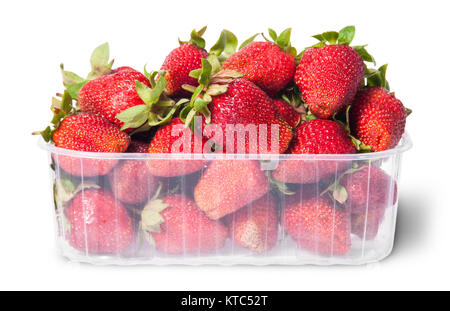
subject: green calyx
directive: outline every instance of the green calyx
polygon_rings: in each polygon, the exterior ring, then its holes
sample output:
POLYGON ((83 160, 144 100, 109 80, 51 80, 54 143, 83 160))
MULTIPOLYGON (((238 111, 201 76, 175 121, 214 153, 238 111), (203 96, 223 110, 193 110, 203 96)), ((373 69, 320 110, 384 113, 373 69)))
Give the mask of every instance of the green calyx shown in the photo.
POLYGON ((337 179, 325 189, 322 191, 320 195, 322 196, 326 194, 329 194, 331 198, 335 200, 341 204, 344 204, 348 198, 348 194, 346 188, 340 184, 340 182, 343 176, 350 174, 352 174, 362 169, 363 167, 359 167, 358 164, 354 163, 353 167, 345 171, 340 175, 339 175, 337 179))
POLYGON ((88 74, 87 79, 92 80, 99 77, 110 73, 114 62, 114 60, 109 61, 110 54, 109 43, 104 43, 96 48, 93 52, 90 59, 91 68, 91 72, 88 74))
POLYGON ((194 45, 199 48, 202 49, 204 49, 206 45, 205 41, 202 37, 205 32, 207 28, 207 26, 205 26, 198 31, 197 32, 194 28, 191 33, 190 40, 188 41, 183 41, 179 39, 178 40, 180 45, 188 43, 194 45))
POLYGON ((142 131, 147 130, 151 127, 167 123, 174 115, 179 107, 190 100, 182 99, 176 102, 168 97, 164 92, 167 82, 164 71, 154 71, 149 73, 144 69, 146 77, 150 80, 151 88, 139 81, 136 81, 136 90, 139 96, 143 100, 144 104, 131 107, 124 111, 116 115, 116 118, 125 123, 120 130, 132 128, 142 131), (155 79, 159 74, 159 79, 155 79))
POLYGON ((218 40, 211 48, 209 54, 213 54, 216 55, 221 63, 225 61, 229 56, 236 52, 238 41, 237 37, 231 32, 227 30, 223 29, 221 33, 218 40))
POLYGON ((325 44, 328 43, 331 45, 340 44, 349 45, 352 41, 354 37, 355 33, 355 27, 353 26, 346 26, 338 32, 334 31, 328 31, 317 35, 311 36, 314 38, 325 44))
POLYGON ((256 34, 255 34, 249 38, 244 41, 239 47, 239 51, 240 50, 249 44, 253 42, 256 37, 261 34, 262 36, 262 33, 258 33, 256 34))
POLYGON ((85 79, 74 73, 70 71, 66 71, 63 64, 60 65, 61 70, 63 78, 63 83, 66 89, 69 93, 74 99, 78 99, 78 94, 81 89, 88 81, 93 80, 99 77, 110 73, 114 62, 114 60, 109 60, 110 55, 109 44, 105 43, 95 48, 91 55, 90 61, 91 67, 91 72, 88 74, 86 79, 85 79))
POLYGON ((63 119, 68 116, 76 113, 77 111, 73 104, 73 99, 68 90, 66 90, 63 95, 57 94, 57 96, 52 98, 51 110, 53 114, 53 117, 51 121, 51 125, 46 127, 43 131, 38 131, 31 133, 34 135, 41 135, 46 142, 52 141, 52 137, 54 132, 58 129, 63 119))
POLYGON ((262 35, 266 41, 275 43, 276 44, 286 53, 291 55, 295 57, 297 56, 297 52, 295 48, 293 47, 292 46, 290 41, 292 28, 288 28, 284 30, 279 34, 281 35, 277 35, 276 31, 270 28, 268 30, 269 35, 272 40, 268 39, 263 33, 262 35))
POLYGON ((54 198, 55 202, 58 206, 60 205, 64 205, 71 201, 76 194, 87 189, 98 189, 101 187, 93 181, 86 180, 82 183, 72 178, 59 178, 55 181, 54 188, 54 198))
MULTIPOLYGON (((312 36, 314 38, 318 40, 319 42, 309 47, 304 50, 297 56, 297 60, 300 60, 306 50, 312 48, 318 48, 323 47, 327 45, 350 45, 355 35, 355 26, 346 26, 338 32, 334 31, 329 31, 319 34, 312 36)), ((372 55, 370 55, 366 49, 366 45, 362 45, 358 46, 351 46, 361 57, 363 61, 373 63, 375 64, 375 60, 372 55)))
POLYGON ((367 86, 376 86, 381 87, 389 91, 390 89, 389 83, 387 82, 386 78, 387 64, 383 65, 377 69, 366 69, 365 76, 365 81, 364 85, 367 86))
POLYGON ((212 97, 215 96, 226 93, 229 84, 234 80, 243 76, 243 74, 233 70, 221 70, 221 64, 217 55, 212 54, 206 59, 202 59, 202 68, 190 72, 190 76, 198 80, 200 86, 196 87, 189 85, 183 85, 183 89, 187 90, 193 93, 189 102, 180 112, 180 117, 187 126, 192 127, 194 117, 199 114, 204 116, 208 125, 211 120, 211 114, 208 108, 208 104, 212 101, 212 97))
POLYGON ((155 245, 154 239, 151 233, 161 233, 161 226, 165 219, 162 217, 161 212, 165 210, 169 206, 160 199, 151 199, 144 208, 141 213, 140 229, 144 235, 145 239, 152 245, 155 245))
POLYGON ((243 48, 254 41, 257 36, 260 35, 268 42, 271 42, 277 45, 286 53, 291 55, 295 57, 297 56, 297 50, 292 46, 290 41, 292 28, 288 28, 284 30, 278 35, 275 30, 269 28, 268 30, 269 38, 264 35, 264 33, 258 33, 252 36, 246 40, 240 45, 239 50, 243 48))

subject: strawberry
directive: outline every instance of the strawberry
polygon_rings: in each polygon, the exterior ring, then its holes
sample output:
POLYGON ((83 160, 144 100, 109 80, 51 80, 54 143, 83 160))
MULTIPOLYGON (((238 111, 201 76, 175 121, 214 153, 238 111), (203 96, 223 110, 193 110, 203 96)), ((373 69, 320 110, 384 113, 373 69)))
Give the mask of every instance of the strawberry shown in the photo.
MULTIPOLYGON (((262 91, 252 83, 244 79, 237 79, 229 84, 227 92, 223 94, 213 97, 212 102, 208 105, 211 112, 211 124, 222 129, 225 140, 221 140, 211 135, 206 136, 223 147, 226 152, 231 152, 230 147, 237 153, 281 153, 286 150, 292 137, 291 127, 282 118, 278 112, 271 99, 262 91), (254 126, 259 139, 262 130, 261 126, 267 129, 267 150, 261 146, 266 143, 258 139, 257 145, 247 136, 242 140, 243 144, 239 141, 239 133, 234 134, 226 126, 231 125, 254 126), (278 126, 279 130, 278 137, 278 146, 272 144, 271 130, 273 126, 278 126), (227 135, 231 135, 234 139, 234 145, 230 145, 227 141, 227 135)), ((241 132, 238 128, 237 132, 241 132)))
POLYGON ((284 212, 282 216, 282 224, 285 230, 296 242, 301 247, 307 250, 330 256, 335 255, 341 255, 347 253, 351 246, 350 231, 350 220, 348 212, 339 207, 335 207, 332 201, 326 197, 307 194, 300 200, 298 195, 291 196, 287 198, 284 212))
POLYGON ((404 132, 405 128, 406 119, 408 112, 403 105, 401 101, 396 98, 394 94, 381 87, 375 86, 362 89, 358 92, 350 110, 350 126, 352 134, 363 143, 371 148, 372 151, 381 151, 393 148, 398 144, 404 132))
POLYGON ((136 80, 149 87, 151 86, 148 79, 141 73, 129 67, 120 67, 102 76, 88 82, 82 87, 78 95, 78 101, 80 108, 83 112, 87 112, 101 115, 118 126, 124 126, 123 122, 116 118, 116 115, 131 107, 145 104, 136 90, 136 80))
POLYGON ((218 219, 239 209, 244 206, 261 197, 269 191, 269 184, 264 172, 260 167, 260 163, 256 161, 236 160, 216 160, 211 163, 202 176, 194 191, 194 195, 195 201, 201 210, 205 212, 208 217, 212 219, 218 219))
POLYGON ((142 142, 137 140, 134 140, 134 135, 132 139, 128 148, 126 151, 128 153, 148 153, 149 143, 142 142))
POLYGON ((98 254, 111 254, 123 252, 130 245, 132 238, 132 223, 124 206, 114 198, 110 192, 100 189, 89 189, 80 192, 75 196, 68 207, 65 211, 67 219, 70 225, 68 236, 69 243, 75 248, 87 253, 98 254))
POLYGON ((202 60, 202 68, 190 74, 199 78, 200 85, 197 89, 192 86, 184 86, 194 92, 189 104, 180 112, 180 116, 187 125, 191 126, 195 116, 200 113, 205 117, 204 122, 207 126, 203 132, 204 136, 208 138, 228 153, 278 153, 286 150, 292 137, 291 127, 281 117, 269 96, 250 81, 240 78, 242 74, 230 70, 220 71, 219 61, 212 55, 209 60, 202 60))
POLYGON ((367 210, 367 212, 357 213, 351 213, 351 233, 355 234, 362 239, 368 240, 372 240, 376 237, 378 233, 379 227, 383 219, 385 212, 385 207, 381 207, 373 210, 367 210))
POLYGON ((270 29, 269 32, 275 42, 252 42, 242 48, 237 52, 231 55, 225 62, 222 67, 223 70, 234 70, 244 74, 244 78, 254 83, 269 95, 274 95, 289 84, 294 77, 295 69, 295 49, 291 48, 290 41, 291 28, 284 30, 278 37, 274 31, 270 29))
POLYGON ((231 238, 234 242, 255 252, 262 253, 268 251, 274 247, 277 241, 278 229, 278 214, 276 202, 272 194, 269 193, 261 198, 240 209, 231 215, 226 216, 226 222, 231 238))
POLYGON ((91 64, 92 70, 85 79, 71 72, 65 70, 61 64, 63 80, 66 90, 73 98, 78 100, 78 105, 81 111, 100 115, 117 125, 123 130, 137 128, 143 125, 148 121, 148 126, 153 126, 161 124, 171 118, 180 103, 176 103, 167 97, 163 92, 167 82, 164 78, 164 73, 154 72, 143 74, 129 67, 120 67, 112 70, 113 61, 109 61, 109 45, 106 43, 96 48, 91 56, 91 64), (156 82, 155 77, 160 73, 160 81, 156 82))
POLYGON ((157 249, 165 253, 174 254, 180 254, 211 251, 223 247, 228 235, 227 229, 225 225, 219 221, 215 221, 210 219, 202 212, 199 209, 191 199, 183 195, 169 195, 163 198, 151 201, 143 210, 141 216, 141 227, 144 231, 148 240, 155 245, 157 249))
POLYGON ((327 32, 313 37, 321 41, 321 42, 305 51, 297 67, 295 75, 295 82, 301 91, 303 100, 307 105, 309 109, 316 117, 326 119, 345 109, 353 100, 357 91, 362 85, 364 79, 365 69, 364 60, 373 61, 373 59, 365 50, 363 46, 353 47, 348 46, 353 38, 355 29, 351 26, 343 28, 339 33, 335 32, 327 32), (326 45, 327 40, 332 45, 326 45))
POLYGON ((273 102, 276 107, 278 111, 286 122, 293 128, 297 127, 299 124, 301 120, 301 114, 296 111, 289 103, 282 99, 273 99, 273 102))
MULTIPOLYGON (((343 127, 336 122, 330 120, 314 119, 304 123, 295 130, 295 137, 287 153, 292 154, 344 154, 355 153, 356 151, 351 139, 347 135, 347 133, 343 127)), ((277 168, 273 171, 273 176, 276 180, 287 183, 313 183, 332 176, 337 173, 345 169, 350 164, 345 161, 324 161, 326 160, 314 161, 287 160, 280 163, 277 168)))
POLYGON ((134 160, 125 160, 121 162, 108 174, 108 178, 111 189, 115 197, 123 203, 130 204, 139 204, 149 200, 149 199, 155 192, 159 185, 158 178, 150 174, 147 168, 146 161, 144 160, 132 159, 134 160))
POLYGON ((201 67, 201 60, 207 58, 208 54, 205 49, 205 41, 201 37, 206 30, 206 26, 197 32, 194 29, 191 34, 191 38, 189 42, 180 42, 180 46, 171 51, 164 61, 161 70, 167 73, 165 77, 168 83, 164 91, 170 96, 182 96, 187 94, 182 87, 185 84, 197 86, 197 80, 189 76, 190 72, 201 67))
MULTIPOLYGON (((167 124, 160 127, 157 131, 148 149, 148 153, 202 153, 205 146, 205 139, 203 139, 197 135, 193 135, 190 129, 185 127, 180 118, 174 118, 167 124), (180 146, 176 144, 180 142, 180 146)), ((146 162, 150 173, 157 176, 168 177, 187 175, 202 169, 206 163, 204 160, 193 160, 189 159, 185 160, 177 159, 152 159, 146 162)))
POLYGON ((397 187, 396 182, 379 167, 366 164, 351 174, 346 174, 341 177, 340 184, 346 189, 347 195, 347 199, 344 204, 354 213, 364 213, 368 210, 374 210, 380 208, 384 209, 394 204, 397 200, 397 187))
MULTIPOLYGON (((103 152, 116 153, 125 152, 128 147, 130 140, 129 136, 112 123, 101 116, 87 113, 80 113, 68 116, 62 121, 57 129, 53 132, 52 137, 56 147, 79 151, 94 152, 103 152)), ((96 159, 78 158, 74 156, 56 155, 54 157, 57 164, 67 172, 73 175, 83 176, 90 176, 103 175, 109 172, 117 161, 109 159, 96 159)))

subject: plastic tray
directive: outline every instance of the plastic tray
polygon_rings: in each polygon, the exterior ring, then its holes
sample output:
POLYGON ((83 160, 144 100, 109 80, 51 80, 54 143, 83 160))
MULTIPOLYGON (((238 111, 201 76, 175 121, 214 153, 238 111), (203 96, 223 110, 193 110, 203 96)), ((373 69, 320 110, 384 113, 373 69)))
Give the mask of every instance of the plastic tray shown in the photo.
POLYGON ((308 264, 323 265, 341 264, 350 265, 364 264, 381 260, 392 251, 396 223, 399 173, 402 154, 413 145, 406 133, 397 147, 383 152, 335 155, 270 155, 89 153, 58 148, 41 140, 39 145, 48 151, 51 169, 51 185, 55 206, 58 242, 63 256, 73 261, 97 264, 116 264, 121 265, 144 264, 160 265, 169 264, 200 265, 205 264, 227 265, 238 264, 262 265, 273 264, 296 265, 308 264), (153 210, 155 200, 168 206, 161 213, 165 225, 157 224, 156 228, 142 224, 142 211, 153 210), (286 183, 287 189, 279 191, 273 175, 278 169, 278 179, 297 177, 308 183, 286 183), (182 176, 161 177, 161 171, 182 176), (342 201, 347 197, 343 204, 331 199, 333 195, 342 201), (347 183, 344 194, 341 187, 345 179, 347 183), (167 211, 166 217, 179 218, 167 222, 164 216, 167 211), (287 171, 278 167, 287 163, 287 171), (321 181, 312 183, 309 178, 321 181), (322 207, 324 199, 328 207, 322 207))

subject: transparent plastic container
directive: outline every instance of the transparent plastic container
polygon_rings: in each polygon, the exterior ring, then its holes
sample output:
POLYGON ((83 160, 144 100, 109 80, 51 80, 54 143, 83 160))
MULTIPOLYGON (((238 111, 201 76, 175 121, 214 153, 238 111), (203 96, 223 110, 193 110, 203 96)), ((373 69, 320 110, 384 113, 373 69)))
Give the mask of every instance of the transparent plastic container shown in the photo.
POLYGON ((56 215, 58 243, 63 256, 73 261, 97 264, 150 264, 154 265, 175 264, 197 265, 208 264, 230 265, 237 264, 264 265, 270 264, 301 265, 305 264, 326 265, 338 264, 355 265, 378 261, 389 255, 393 246, 396 222, 399 172, 402 154, 412 146, 406 133, 397 147, 383 152, 335 155, 270 155, 91 153, 62 149, 41 141, 39 145, 49 152, 52 189, 56 215))

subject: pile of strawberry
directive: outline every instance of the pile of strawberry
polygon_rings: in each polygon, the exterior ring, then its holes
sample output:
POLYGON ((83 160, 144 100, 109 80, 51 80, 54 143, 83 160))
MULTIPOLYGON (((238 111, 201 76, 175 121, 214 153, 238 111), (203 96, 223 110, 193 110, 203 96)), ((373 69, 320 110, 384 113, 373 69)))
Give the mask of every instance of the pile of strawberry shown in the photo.
MULTIPOLYGON (((199 153, 212 152, 308 154, 348 154, 360 152, 377 152, 396 147, 404 133, 406 118, 409 112, 390 90, 385 78, 386 64, 377 69, 368 68, 366 63, 376 63, 364 46, 350 46, 355 30, 352 25, 337 32, 330 31, 314 36, 319 42, 299 53, 290 43, 291 29, 278 34, 269 28, 269 37, 260 42, 254 41, 258 34, 243 42, 237 51, 238 39, 225 29, 208 53, 202 36, 206 28, 191 33, 191 39, 169 53, 159 71, 141 73, 130 67, 113 68, 107 43, 97 47, 91 57, 91 71, 85 79, 61 66, 65 91, 54 98, 51 107, 54 114, 51 126, 39 132, 45 140, 61 148, 87 152, 138 153, 199 153), (258 140, 244 139, 240 144, 236 133, 230 132, 228 125, 256 125, 258 140), (274 144, 271 135, 261 135, 261 126, 277 127, 278 142, 274 144), (180 148, 173 147, 184 134, 191 140, 180 148), (202 129, 198 130, 195 121, 199 117, 202 129), (233 140, 224 139, 230 135, 235 136, 233 140)), ((281 162, 273 172, 263 172, 258 161, 224 160, 105 160, 53 155, 53 162, 71 178, 57 180, 55 199, 59 207, 63 201, 65 221, 69 222, 67 237, 74 248, 92 253, 119 253, 129 248, 135 235, 134 224, 139 222, 139 231, 160 251, 173 254, 211 251, 223 247, 227 238, 255 252, 267 252, 277 244, 280 226, 303 249, 326 255, 346 254, 351 247, 351 233, 368 240, 374 238, 386 210, 396 202, 396 182, 376 165, 353 165, 345 162, 288 160, 281 162), (79 177, 105 176, 108 181, 104 187, 86 182, 72 182, 79 177), (394 187, 395 196, 389 195, 394 187)))

